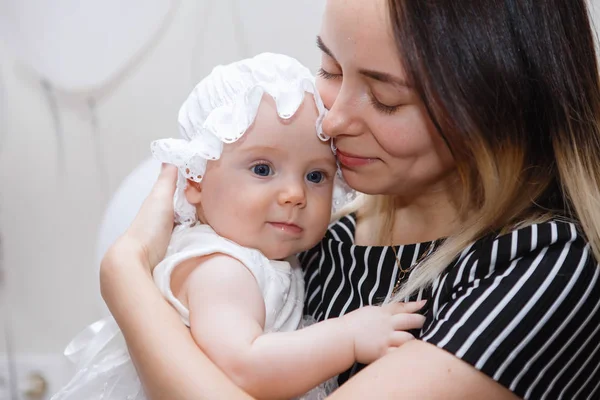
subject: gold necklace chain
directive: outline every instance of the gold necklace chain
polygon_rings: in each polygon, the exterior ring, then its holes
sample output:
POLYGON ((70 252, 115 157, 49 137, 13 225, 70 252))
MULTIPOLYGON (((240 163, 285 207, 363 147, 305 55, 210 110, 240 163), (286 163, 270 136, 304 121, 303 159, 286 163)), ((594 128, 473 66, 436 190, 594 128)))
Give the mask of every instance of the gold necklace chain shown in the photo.
POLYGON ((408 273, 422 262, 433 250, 437 240, 433 240, 429 245, 426 250, 417 260, 417 261, 407 268, 402 268, 398 255, 396 247, 395 245, 390 246, 395 256, 395 265, 399 271, 396 282, 391 295, 395 295, 398 291, 404 278, 408 273))

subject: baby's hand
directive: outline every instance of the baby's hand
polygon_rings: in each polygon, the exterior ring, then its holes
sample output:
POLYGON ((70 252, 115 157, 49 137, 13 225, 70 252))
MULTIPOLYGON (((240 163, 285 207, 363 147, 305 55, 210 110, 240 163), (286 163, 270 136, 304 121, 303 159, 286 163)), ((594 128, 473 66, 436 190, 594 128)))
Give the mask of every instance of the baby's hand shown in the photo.
POLYGON ((342 317, 354 339, 355 358, 357 362, 367 364, 376 360, 410 340, 415 338, 405 330, 420 329, 425 321, 425 317, 414 313, 423 307, 426 301, 416 302, 387 304, 383 306, 368 306, 360 308, 342 317))

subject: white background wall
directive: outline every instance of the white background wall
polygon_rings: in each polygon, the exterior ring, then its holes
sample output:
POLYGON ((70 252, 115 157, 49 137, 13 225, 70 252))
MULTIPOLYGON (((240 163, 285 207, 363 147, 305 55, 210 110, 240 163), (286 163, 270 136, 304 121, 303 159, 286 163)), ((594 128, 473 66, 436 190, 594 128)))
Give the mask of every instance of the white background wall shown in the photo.
MULTIPOLYGON (((59 113, 65 136, 65 172, 60 173, 55 132, 51 111, 38 77, 22 64, 0 40, 0 231, 3 241, 3 259, 8 287, 7 295, 14 348, 18 354, 59 354, 71 337, 88 324, 103 316, 104 308, 99 295, 95 250, 98 229, 108 200, 126 175, 149 155, 149 142, 154 139, 178 135, 176 121, 178 108, 195 83, 216 64, 228 62, 264 51, 284 52, 296 57, 314 70, 318 64, 318 53, 314 44, 324 0, 263 0, 239 1, 243 4, 235 9, 228 0, 181 0, 172 20, 148 52, 125 76, 98 100, 96 115, 98 122, 98 139, 94 141, 91 115, 82 97, 58 94, 59 113), (102 155, 101 162, 106 165, 106 177, 98 168, 97 159, 98 149, 102 155), (235 15, 242 22, 234 29, 235 15)), ((1 340, 0 355, 5 350, 1 340)))

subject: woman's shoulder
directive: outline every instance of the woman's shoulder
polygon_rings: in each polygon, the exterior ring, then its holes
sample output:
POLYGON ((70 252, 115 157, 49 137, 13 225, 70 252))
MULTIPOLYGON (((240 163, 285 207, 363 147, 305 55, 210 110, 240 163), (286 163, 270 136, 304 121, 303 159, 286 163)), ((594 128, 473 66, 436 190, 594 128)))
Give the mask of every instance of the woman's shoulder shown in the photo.
POLYGON ((511 264, 523 259, 531 259, 540 262, 544 259, 555 258, 557 262, 573 266, 572 260, 585 258, 586 264, 595 267, 596 262, 588 242, 578 222, 558 219, 548 220, 548 221, 521 226, 500 234, 491 234, 479 240, 462 253, 457 263, 464 260, 468 257, 493 268, 509 269, 511 264))
POLYGON ((506 233, 489 235, 477 241, 463 251, 440 278, 445 281, 437 286, 434 295, 439 299, 444 296, 449 299, 487 287, 488 294, 496 291, 519 292, 519 296, 528 296, 531 292, 550 285, 557 289, 570 289, 573 285, 581 284, 587 287, 590 279, 596 280, 599 270, 598 264, 590 245, 576 222, 557 219, 518 227, 506 233))
POLYGON ((449 351, 497 381, 521 397, 530 398, 576 398, 577 386, 568 387, 581 376, 598 377, 600 370, 589 362, 588 354, 597 350, 598 332, 597 322, 600 317, 600 269, 589 245, 578 224, 570 221, 553 220, 521 227, 500 235, 493 235, 478 241, 460 257, 434 286, 431 308, 421 334, 421 339, 449 351))

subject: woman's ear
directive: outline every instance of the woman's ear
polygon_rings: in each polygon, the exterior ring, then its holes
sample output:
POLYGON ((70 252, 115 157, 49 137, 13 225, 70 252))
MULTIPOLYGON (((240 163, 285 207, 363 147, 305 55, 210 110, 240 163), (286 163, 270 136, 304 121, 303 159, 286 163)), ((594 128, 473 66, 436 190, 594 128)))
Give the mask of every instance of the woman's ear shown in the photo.
POLYGON ((195 205, 199 205, 201 202, 201 183, 195 182, 188 179, 187 182, 187 186, 185 192, 186 199, 190 204, 195 205))

